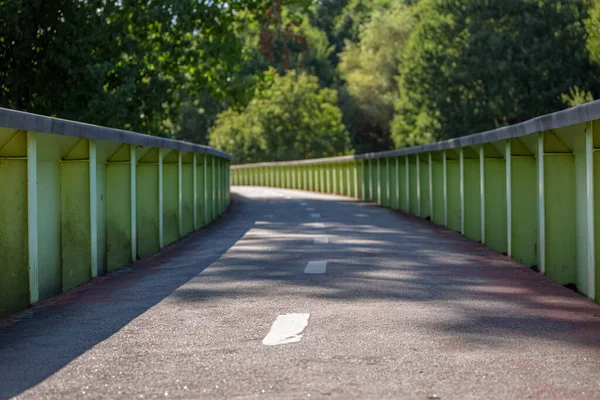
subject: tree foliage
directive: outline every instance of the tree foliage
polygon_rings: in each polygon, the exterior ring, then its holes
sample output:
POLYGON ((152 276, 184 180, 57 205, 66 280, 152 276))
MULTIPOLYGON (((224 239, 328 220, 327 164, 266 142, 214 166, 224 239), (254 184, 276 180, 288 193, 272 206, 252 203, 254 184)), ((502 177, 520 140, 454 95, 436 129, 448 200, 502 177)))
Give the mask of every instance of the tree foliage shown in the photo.
POLYGON ((237 33, 249 19, 262 20, 272 4, 271 0, 234 1, 162 0, 124 0, 115 2, 103 0, 0 0, 0 104, 7 107, 154 134, 166 134, 177 122, 182 99, 196 96, 208 89, 217 97, 233 96, 232 91, 240 88, 227 84, 243 59, 242 44, 237 33))
POLYGON ((233 154, 238 162, 279 161, 332 156, 348 154, 350 145, 347 131, 342 123, 341 110, 336 106, 337 96, 335 91, 325 88, 320 88, 316 77, 290 70, 282 76, 273 69, 266 72, 267 84, 243 111, 227 110, 220 114, 210 134, 210 144, 233 154))
POLYGON ((207 144, 210 127, 212 143, 235 153, 242 160, 286 159, 358 152, 378 151, 482 131, 584 103, 600 96, 600 1, 585 0, 214 0, 0 0, 0 106, 207 144))
POLYGON ((518 122, 564 108, 561 95, 576 86, 598 92, 598 70, 591 66, 586 48, 584 22, 587 16, 586 0, 542 2, 535 0, 468 0, 460 2, 445 0, 423 0, 420 4, 417 26, 407 45, 400 64, 400 98, 392 131, 396 146, 417 144, 435 139, 460 136, 518 122))
POLYGON ((364 135, 369 128, 373 130, 371 136, 377 139, 369 138, 371 143, 379 141, 384 149, 390 146, 389 127, 394 115, 394 105, 398 99, 397 80, 401 53, 414 27, 414 18, 412 9, 400 1, 386 6, 382 6, 374 10, 369 21, 361 26, 357 43, 348 41, 343 52, 340 53, 340 59, 339 70, 347 91, 354 101, 360 120, 369 121, 370 127, 363 125, 360 129, 364 135))

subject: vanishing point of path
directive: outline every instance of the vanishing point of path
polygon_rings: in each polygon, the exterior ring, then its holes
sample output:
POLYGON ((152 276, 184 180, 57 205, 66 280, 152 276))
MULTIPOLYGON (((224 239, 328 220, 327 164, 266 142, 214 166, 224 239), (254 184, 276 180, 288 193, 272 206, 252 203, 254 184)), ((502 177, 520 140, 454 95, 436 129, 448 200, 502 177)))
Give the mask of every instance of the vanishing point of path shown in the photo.
POLYGON ((0 398, 47 399, 78 398, 132 399, 167 398, 363 398, 428 399, 563 398, 600 399, 600 306, 489 249, 427 221, 341 197, 287 190, 237 187, 231 211, 208 228, 194 234, 154 256, 38 304, 21 314, 0 322, 0 398))

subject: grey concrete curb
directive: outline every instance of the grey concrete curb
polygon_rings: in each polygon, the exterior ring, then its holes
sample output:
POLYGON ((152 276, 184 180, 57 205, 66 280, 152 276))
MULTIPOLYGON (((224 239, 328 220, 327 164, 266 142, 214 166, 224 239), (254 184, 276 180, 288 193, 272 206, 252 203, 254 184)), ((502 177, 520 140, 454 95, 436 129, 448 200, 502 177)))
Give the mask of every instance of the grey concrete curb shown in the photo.
POLYGON ((125 143, 134 145, 183 151, 209 155, 233 160, 233 155, 210 147, 177 140, 170 139, 117 129, 104 127, 34 114, 0 107, 0 127, 43 133, 92 139, 104 141, 125 143))
POLYGON ((533 133, 560 128, 600 119, 600 99, 586 104, 542 116, 520 123, 488 131, 429 144, 381 152, 347 156, 283 162, 272 162, 248 164, 232 166, 233 169, 250 167, 298 165, 346 162, 354 160, 395 157, 471 146, 525 136, 533 133))

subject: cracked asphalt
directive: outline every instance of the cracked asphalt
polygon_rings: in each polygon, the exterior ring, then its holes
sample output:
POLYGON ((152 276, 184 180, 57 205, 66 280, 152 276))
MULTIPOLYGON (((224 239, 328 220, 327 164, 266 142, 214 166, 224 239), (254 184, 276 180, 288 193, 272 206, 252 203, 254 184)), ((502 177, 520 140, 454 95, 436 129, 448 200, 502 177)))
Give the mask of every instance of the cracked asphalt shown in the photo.
POLYGON ((259 398, 484 399, 600 399, 600 306, 504 256, 429 221, 343 197, 280 189, 233 187, 234 200, 229 212, 207 227, 164 249, 160 253, 38 304, 24 312, 0 321, 0 398, 39 399, 259 398), (310 314, 299 341, 271 346, 262 344, 278 315, 310 314), (325 274, 308 274, 303 272, 309 261, 327 261, 325 274))

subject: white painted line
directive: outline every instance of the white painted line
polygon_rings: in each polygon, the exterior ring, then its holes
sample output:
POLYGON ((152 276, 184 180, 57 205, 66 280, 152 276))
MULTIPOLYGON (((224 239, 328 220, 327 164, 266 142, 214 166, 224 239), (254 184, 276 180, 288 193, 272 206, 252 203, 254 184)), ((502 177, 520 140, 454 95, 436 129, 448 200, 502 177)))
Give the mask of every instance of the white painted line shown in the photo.
POLYGON ((326 273, 326 269, 327 261, 310 261, 307 265, 304 270, 304 273, 309 274, 322 274, 326 273))
POLYGON ((314 238, 313 243, 316 244, 328 244, 329 242, 329 240, 327 236, 322 236, 314 238))
POLYGON ((320 218, 320 214, 318 213, 312 213, 309 215, 313 218, 320 218))
POLYGON ((269 332, 265 337, 262 342, 264 345, 271 346, 299 342, 302 337, 301 333, 306 328, 310 314, 306 313, 295 313, 291 314, 279 315, 273 323, 269 332))
POLYGON ((304 209, 307 211, 314 211, 315 209, 311 207, 308 207, 304 209))
POLYGON ((306 206, 309 204, 303 201, 301 201, 298 203, 302 206, 306 206))

